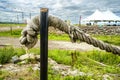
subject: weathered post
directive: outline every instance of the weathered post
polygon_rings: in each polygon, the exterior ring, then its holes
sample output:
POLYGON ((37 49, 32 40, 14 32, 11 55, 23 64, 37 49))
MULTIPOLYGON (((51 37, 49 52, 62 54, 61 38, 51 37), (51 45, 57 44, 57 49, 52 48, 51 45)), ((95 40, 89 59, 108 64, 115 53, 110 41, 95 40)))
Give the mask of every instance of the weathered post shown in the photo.
POLYGON ((48 69, 47 71, 48 65, 48 9, 46 8, 41 8, 40 13, 41 11, 40 18, 40 63, 41 61, 40 68, 40 80, 48 80, 48 74, 47 73, 48 69))
POLYGON ((10 26, 10 32, 12 36, 12 26, 10 26))
POLYGON ((80 14, 79 23, 79 27, 81 27, 81 16, 80 14))

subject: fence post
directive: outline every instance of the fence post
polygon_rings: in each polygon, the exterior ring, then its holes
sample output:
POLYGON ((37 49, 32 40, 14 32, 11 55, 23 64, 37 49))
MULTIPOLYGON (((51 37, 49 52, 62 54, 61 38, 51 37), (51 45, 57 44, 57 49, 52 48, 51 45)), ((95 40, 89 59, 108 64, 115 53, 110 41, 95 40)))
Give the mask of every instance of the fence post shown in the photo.
POLYGON ((10 32, 12 36, 12 26, 10 26, 10 32))
POLYGON ((81 27, 81 16, 80 14, 79 21, 79 27, 81 27))
POLYGON ((48 67, 48 9, 46 8, 41 8, 40 11, 41 12, 40 17, 40 80, 48 80, 48 73, 47 75, 48 67))

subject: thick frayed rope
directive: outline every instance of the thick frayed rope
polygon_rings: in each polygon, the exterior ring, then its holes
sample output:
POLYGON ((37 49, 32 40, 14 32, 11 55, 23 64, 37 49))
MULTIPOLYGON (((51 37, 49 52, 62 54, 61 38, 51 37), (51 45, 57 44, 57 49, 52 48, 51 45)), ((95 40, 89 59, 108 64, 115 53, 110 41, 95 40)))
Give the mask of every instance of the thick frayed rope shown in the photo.
POLYGON ((35 47, 33 46, 37 43, 38 39, 37 36, 39 32, 40 27, 39 29, 39 23, 40 21, 39 16, 35 16, 37 17, 32 18, 32 20, 30 20, 27 24, 27 26, 22 30, 21 34, 22 36, 20 38, 20 42, 22 45, 26 45, 24 46, 29 49, 33 47, 35 47))
MULTIPOLYGON (((96 47, 98 47, 103 50, 106 50, 108 52, 113 52, 111 53, 120 55, 120 48, 117 47, 103 42, 99 40, 93 38, 89 36, 87 35, 89 34, 86 34, 78 27, 67 25, 65 22, 58 18, 53 16, 48 16, 49 26, 54 26, 52 27, 57 28, 62 31, 63 31, 68 34, 71 39, 72 42, 76 42, 76 40, 78 40, 86 42, 86 43, 91 44, 96 47)), ((29 49, 33 47, 37 42, 38 38, 37 40, 37 36, 40 30, 40 23, 39 25, 40 21, 40 16, 37 16, 33 18, 32 17, 31 21, 29 21, 26 28, 22 30, 24 31, 21 32, 22 37, 21 35, 20 42, 22 44, 26 46, 24 47, 27 47, 29 49)))

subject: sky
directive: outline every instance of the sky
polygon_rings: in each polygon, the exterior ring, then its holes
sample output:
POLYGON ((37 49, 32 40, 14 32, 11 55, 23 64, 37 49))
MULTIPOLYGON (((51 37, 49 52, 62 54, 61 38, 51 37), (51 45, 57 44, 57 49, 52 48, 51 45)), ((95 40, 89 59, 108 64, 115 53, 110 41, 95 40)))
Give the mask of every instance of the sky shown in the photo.
POLYGON ((80 15, 82 20, 83 19, 87 17, 93 13, 97 9, 101 11, 104 11, 109 10, 116 14, 118 16, 120 16, 120 1, 118 0, 0 0, 0 21, 15 22, 19 22, 23 20, 29 19, 31 14, 31 16, 40 15, 40 8, 45 7, 45 8, 49 8, 49 14, 56 16, 62 19, 63 20, 71 20, 72 24, 79 23, 80 15))

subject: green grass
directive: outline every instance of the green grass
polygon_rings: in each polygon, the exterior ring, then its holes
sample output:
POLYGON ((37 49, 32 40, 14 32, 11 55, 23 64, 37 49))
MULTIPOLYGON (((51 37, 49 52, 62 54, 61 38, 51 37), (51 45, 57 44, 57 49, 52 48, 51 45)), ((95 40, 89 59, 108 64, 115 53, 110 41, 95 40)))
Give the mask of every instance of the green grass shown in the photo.
POLYGON ((10 47, 11 48, 0 48, 0 64, 8 63, 10 61, 11 57, 15 55, 14 49, 10 47))
MULTIPOLYGON (((14 72, 10 72, 3 70, 5 71, 1 70, 0 71, 0 80, 8 80, 11 79, 9 80, 13 79, 17 80, 15 79, 20 80, 40 80, 40 71, 38 70, 33 70, 32 67, 28 67, 26 70, 22 71, 19 73, 14 72)), ((52 69, 50 66, 49 64, 48 69, 48 80, 89 80, 92 78, 89 76, 84 75, 86 76, 73 76, 75 77, 71 76, 62 76, 62 75, 58 73, 56 74, 52 69)))
MULTIPOLYGON (((92 37, 94 37, 98 39, 99 40, 101 40, 107 43, 120 46, 120 35, 92 35, 92 37)), ((66 41, 70 41, 70 39, 68 35, 66 34, 61 34, 49 33, 48 38, 50 40, 57 40, 66 41)), ((2 36, 7 37, 20 37, 21 35, 21 31, 23 30, 19 29, 17 30, 13 30, 12 32, 10 31, 6 31, 0 32, 0 37, 4 37, 2 36)))
POLYGON ((19 29, 17 30, 13 30, 12 33, 9 29, 9 31, 4 31, 0 32, 0 37, 20 37, 21 35, 21 31, 23 30, 19 29))
MULTIPOLYGON (((18 37, 18 39, 21 35, 21 31, 23 30, 19 29, 17 30, 13 30, 12 32, 10 31, 4 31, 0 32, 0 37, 18 37)), ((59 40, 66 41, 70 41, 69 36, 66 34, 61 34, 49 33, 48 38, 50 40, 59 40)))
POLYGON ((11 58, 16 55, 21 56, 19 55, 25 54, 25 50, 22 48, 15 49, 12 47, 3 47, 5 48, 0 48, 0 64, 4 64, 10 62, 11 58))
MULTIPOLYGON (((92 37, 94 37, 98 39, 99 40, 101 40, 107 43, 108 43, 120 46, 120 35, 92 35, 92 37)), ((49 33, 49 37, 48 35, 49 40, 59 40, 66 41, 70 41, 70 39, 68 35, 69 34, 63 34, 49 33)), ((4 36, 5 37, 20 37, 21 35, 21 31, 23 31, 19 29, 17 30, 13 30, 12 33, 9 29, 9 31, 4 31, 0 32, 0 37, 4 36)), ((20 26, 26 26, 26 24, 8 24, 10 23, 6 24, 2 23, 1 22, 0 27, 8 27, 13 26, 11 27, 20 26)))
MULTIPOLYGON (((94 50, 92 51, 81 52, 69 50, 59 50, 55 49, 57 50, 49 50, 48 56, 57 62, 57 63, 62 64, 68 65, 81 71, 87 73, 93 73, 93 76, 84 76, 80 77, 82 76, 77 77, 79 76, 74 77, 70 76, 64 77, 62 77, 62 79, 60 74, 56 75, 52 71, 52 70, 50 71, 48 75, 53 78, 50 80, 58 80, 56 79, 63 80, 80 80, 78 79, 88 80, 92 79, 97 80, 102 80, 102 76, 105 74, 118 74, 119 76, 120 72, 120 67, 118 67, 118 65, 120 62, 120 56, 112 54, 107 52, 94 50), (72 53, 76 53, 77 59, 74 60, 76 61, 71 61, 73 60, 71 54, 72 53)), ((38 50, 38 48, 36 49, 32 49, 31 52, 33 52, 37 50, 38 50)), ((115 79, 118 77, 112 76, 110 76, 114 79, 115 79)), ((39 53, 38 51, 37 53, 39 53)))
POLYGON ((59 73, 60 72, 56 72, 53 70, 52 69, 50 64, 48 67, 48 80, 90 80, 91 78, 91 76, 84 75, 82 76, 64 76, 59 73))
POLYGON ((27 25, 25 24, 16 24, 12 23, 14 24, 10 23, 6 24, 4 23, 0 23, 0 27, 11 27, 9 26, 15 27, 20 26, 23 27, 27 25))
POLYGON ((112 54, 113 53, 103 52, 105 51, 92 50, 94 51, 81 52, 75 51, 77 52, 72 51, 73 50, 59 50, 55 49, 57 50, 49 50, 49 57, 53 58, 55 60, 59 62, 57 63, 63 63, 68 65, 69 64, 71 63, 68 61, 71 61, 71 53, 73 53, 71 52, 76 53, 76 54, 79 59, 79 56, 83 58, 84 57, 85 58, 89 58, 99 62, 101 62, 108 65, 114 65, 112 64, 116 65, 120 63, 120 56, 112 54))
POLYGON ((70 41, 69 35, 67 34, 61 34, 49 33, 48 38, 50 40, 59 40, 66 41, 70 41))
POLYGON ((73 63, 71 56, 71 52, 73 51, 59 50, 53 50, 49 51, 49 57, 55 60, 56 62, 57 60, 57 63, 69 65, 74 67, 78 69, 83 72, 88 73, 92 73, 95 75, 91 77, 96 80, 98 77, 100 78, 100 80, 102 79, 102 75, 101 77, 98 76, 105 74, 109 74, 107 73, 114 74, 120 74, 120 67, 116 66, 120 63, 120 56, 114 55, 111 53, 109 53, 101 51, 96 51, 80 52, 75 52, 77 57, 77 58, 73 63), (104 64, 106 66, 104 66, 100 64, 104 64))
MULTIPOLYGON (((48 79, 51 80, 92 80, 90 79, 98 80, 102 80, 102 76, 105 74, 120 74, 120 67, 118 67, 118 65, 120 62, 120 56, 116 55, 114 55, 111 53, 106 52, 102 51, 98 51, 96 50, 83 52, 68 50, 60 50, 56 49, 54 50, 49 50, 48 56, 57 62, 57 63, 62 64, 68 65, 79 70, 80 71, 86 73, 90 73, 94 75, 90 76, 86 75, 82 76, 63 76, 59 73, 55 74, 57 73, 50 67, 53 65, 49 65, 48 70, 48 79), (75 59, 72 58, 72 52, 74 55, 75 59), (105 65, 106 66, 101 65, 101 63, 105 65)), ((13 48, 9 47, 7 48, 0 48, 0 61, 5 63, 9 62, 10 58, 14 55, 18 55, 19 56, 25 53, 25 50, 22 48, 13 48), (4 57, 1 57, 2 56, 4 57)), ((39 74, 38 72, 34 72, 29 68, 28 70, 24 72, 25 75, 27 75, 27 76, 22 76, 23 72, 22 72, 16 75, 21 79, 19 80, 33 80, 37 78, 38 79, 39 74), (26 74, 30 73, 30 75, 29 75, 26 74), (32 77, 29 77, 30 76, 32 77)), ((30 53, 39 54, 40 52, 39 48, 34 48, 29 51, 30 53)), ((2 77, 0 77, 1 80, 5 79, 8 74, 5 73, 0 70, 0 75, 1 73, 2 77)), ((13 73, 9 73, 10 78, 11 77, 15 76, 15 74, 13 73)), ((116 79, 116 77, 114 76, 110 76, 114 79, 116 79)))
POLYGON ((101 51, 98 51, 94 50, 96 51, 91 51, 87 54, 87 58, 88 57, 92 59, 103 63, 109 65, 116 65, 120 63, 120 56, 112 54, 113 53, 109 53, 101 51), (94 56, 93 57, 93 55, 94 55, 94 56))
POLYGON ((0 80, 4 80, 5 77, 9 75, 10 74, 6 71, 0 70, 0 80))
POLYGON ((120 46, 120 35, 91 35, 94 37, 98 39, 99 40, 101 40, 107 43, 108 43, 120 46))
MULTIPOLYGON (((120 46, 120 35, 92 35, 92 37, 94 37, 98 39, 99 40, 101 40, 107 43, 120 46)), ((66 41, 70 41, 70 39, 68 35, 69 34, 59 34, 53 33, 49 33, 48 38, 50 40, 57 40, 66 41)), ((6 31, 0 32, 0 37, 18 37, 18 39, 21 35, 21 31, 23 30, 19 29, 17 30, 13 30, 12 32, 10 31, 6 31)))
POLYGON ((59 50, 49 50, 49 52, 48 56, 56 61, 61 64, 63 64, 70 65, 71 63, 71 56, 70 52, 72 51, 59 50))
POLYGON ((37 70, 34 71, 32 68, 33 67, 28 67, 27 69, 20 72, 19 73, 15 72, 11 72, 4 70, 0 70, 0 80, 40 80, 39 73, 39 71, 37 70))

